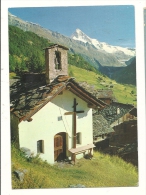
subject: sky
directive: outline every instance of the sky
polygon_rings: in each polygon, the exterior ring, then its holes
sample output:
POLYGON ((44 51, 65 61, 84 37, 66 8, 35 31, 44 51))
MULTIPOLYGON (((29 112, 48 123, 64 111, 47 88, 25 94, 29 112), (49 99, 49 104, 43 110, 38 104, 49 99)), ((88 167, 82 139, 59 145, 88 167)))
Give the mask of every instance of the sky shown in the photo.
POLYGON ((134 6, 123 5, 121 6, 80 6, 58 7, 45 7, 23 8, 9 8, 9 12, 14 15, 26 21, 36 23, 45 28, 53 31, 58 32, 66 36, 70 37, 77 28, 81 30, 87 35, 92 38, 94 38, 101 42, 105 42, 111 45, 126 47, 135 48, 135 21, 134 6))

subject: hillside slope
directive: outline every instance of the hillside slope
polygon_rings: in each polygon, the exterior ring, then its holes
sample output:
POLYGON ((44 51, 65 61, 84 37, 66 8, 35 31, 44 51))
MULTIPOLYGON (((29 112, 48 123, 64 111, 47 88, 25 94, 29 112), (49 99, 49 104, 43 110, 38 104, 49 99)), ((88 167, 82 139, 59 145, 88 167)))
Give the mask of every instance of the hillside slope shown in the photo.
POLYGON ((71 164, 61 162, 57 163, 53 166, 50 165, 44 161, 40 160, 37 156, 30 159, 27 159, 24 157, 22 152, 15 148, 14 144, 12 144, 12 189, 22 189, 55 188, 67 188, 78 185, 86 187, 117 187, 121 186, 122 187, 137 186, 138 180, 138 172, 136 167, 129 163, 124 162, 122 159, 113 156, 105 155, 99 152, 94 152, 94 156, 91 160, 82 158, 82 159, 76 161, 76 165, 75 166, 71 164), (17 177, 15 173, 16 169, 17 170, 24 173, 24 178, 21 182, 17 177))
POLYGON ((76 78, 76 81, 82 82, 86 82, 91 85, 92 88, 96 90, 97 89, 112 89, 114 95, 117 101, 123 103, 128 104, 132 104, 136 105, 136 88, 134 85, 122 84, 117 83, 116 81, 111 79, 104 75, 100 75, 93 72, 89 71, 73 66, 70 65, 69 68, 69 73, 74 73, 70 75, 76 78))

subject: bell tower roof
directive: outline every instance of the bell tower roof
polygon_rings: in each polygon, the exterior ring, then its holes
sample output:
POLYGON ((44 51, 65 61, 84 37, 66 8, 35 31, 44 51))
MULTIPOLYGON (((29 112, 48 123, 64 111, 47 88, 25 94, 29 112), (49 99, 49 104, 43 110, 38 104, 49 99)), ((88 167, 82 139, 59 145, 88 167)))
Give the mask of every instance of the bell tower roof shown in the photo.
POLYGON ((62 48, 66 50, 70 50, 68 48, 62 45, 57 44, 53 44, 48 47, 44 48, 44 50, 49 49, 51 49, 57 47, 62 48))

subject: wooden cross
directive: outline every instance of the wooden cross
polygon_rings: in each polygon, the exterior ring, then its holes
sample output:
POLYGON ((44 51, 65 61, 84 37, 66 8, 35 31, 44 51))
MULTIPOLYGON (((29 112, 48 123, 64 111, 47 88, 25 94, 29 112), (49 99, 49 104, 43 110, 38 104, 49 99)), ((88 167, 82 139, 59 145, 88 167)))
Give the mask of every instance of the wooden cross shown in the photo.
MULTIPOLYGON (((74 112, 66 112, 65 115, 69 115, 73 114, 73 148, 76 148, 76 114, 79 113, 84 113, 84 111, 80 110, 82 111, 78 111, 77 112, 76 107, 78 104, 76 101, 76 98, 74 98, 73 111, 74 112)), ((75 161, 75 154, 74 157, 73 156, 74 159, 74 163, 75 161)))

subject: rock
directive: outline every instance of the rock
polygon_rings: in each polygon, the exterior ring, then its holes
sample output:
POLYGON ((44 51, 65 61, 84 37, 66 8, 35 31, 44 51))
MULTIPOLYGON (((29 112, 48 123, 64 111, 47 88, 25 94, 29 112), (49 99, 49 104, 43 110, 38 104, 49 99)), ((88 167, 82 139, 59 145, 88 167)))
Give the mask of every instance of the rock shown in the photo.
POLYGON ((69 188, 85 188, 85 186, 81 184, 76 184, 78 185, 69 185, 69 188))
POLYGON ((21 150, 24 154, 25 157, 28 158, 32 157, 32 154, 30 149, 23 147, 22 146, 21 150))
POLYGON ((81 184, 77 184, 76 187, 77 188, 85 188, 85 186, 81 184))
POLYGON ((16 170, 14 172, 19 180, 22 182, 23 182, 24 177, 24 173, 22 171, 16 170))
POLYGON ((14 172, 19 180, 20 180, 22 183, 25 175, 28 171, 29 170, 25 169, 21 171, 19 170, 15 170, 14 172))
POLYGON ((26 174, 28 171, 27 169, 24 169, 23 172, 24 173, 26 174))

